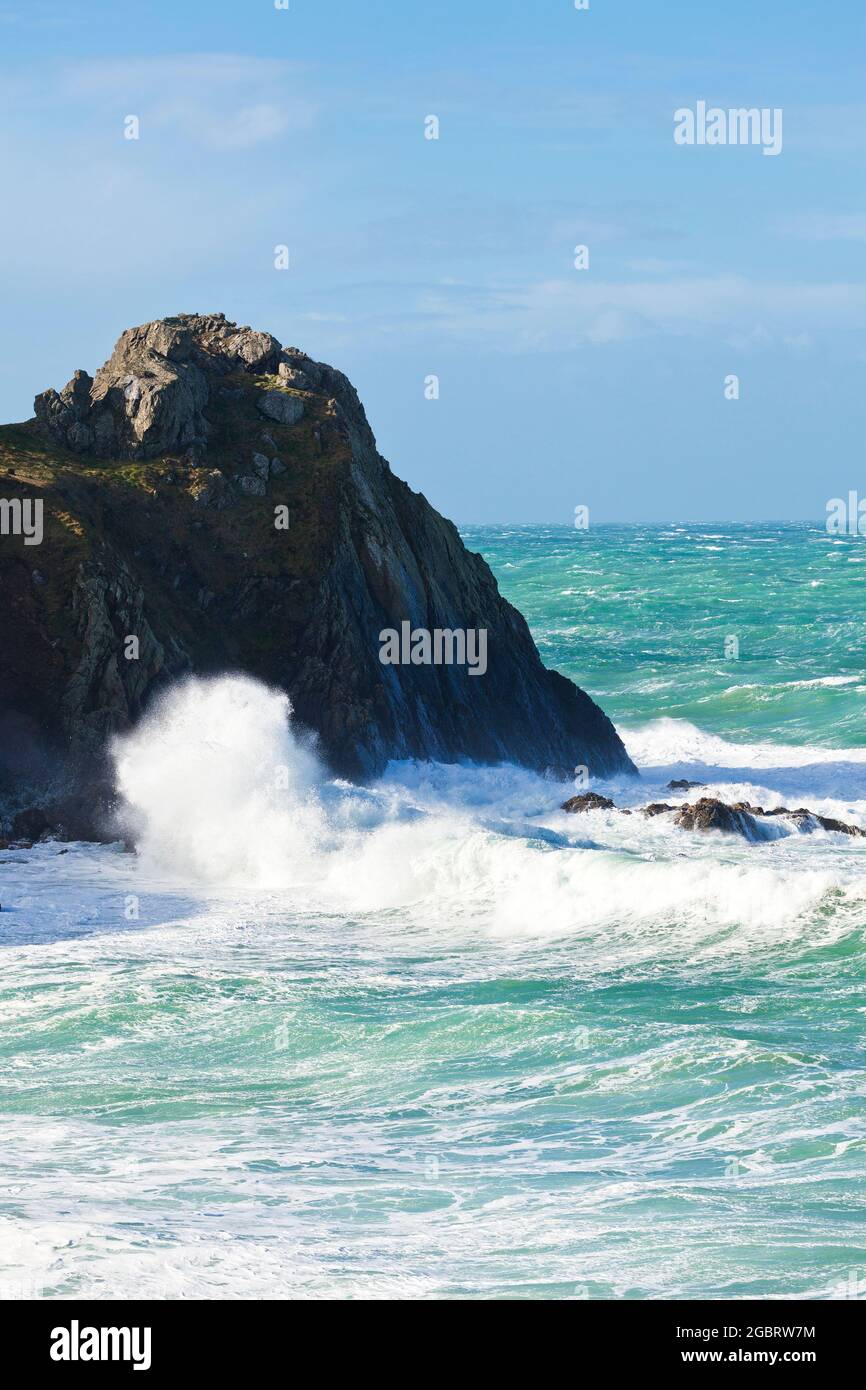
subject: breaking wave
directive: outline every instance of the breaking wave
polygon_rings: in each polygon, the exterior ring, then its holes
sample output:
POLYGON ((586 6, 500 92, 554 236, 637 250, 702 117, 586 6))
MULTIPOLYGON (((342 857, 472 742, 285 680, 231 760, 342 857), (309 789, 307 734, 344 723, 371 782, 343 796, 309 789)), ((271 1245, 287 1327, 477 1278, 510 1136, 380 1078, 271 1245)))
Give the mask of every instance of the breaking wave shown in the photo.
MULTIPOLYGON (((136 730, 115 742, 117 780, 143 866, 205 889, 281 892, 291 910, 359 914, 400 909, 409 921, 435 931, 469 928, 509 936, 586 933, 589 957, 602 960, 682 949, 681 931, 694 949, 717 950, 719 928, 738 924, 742 948, 752 935, 805 931, 830 897, 835 901, 834 930, 848 930, 848 912, 862 911, 860 844, 820 833, 759 846, 679 831, 668 818, 647 819, 605 810, 572 817, 559 808, 572 787, 511 766, 484 768, 418 763, 393 763, 383 779, 364 789, 329 777, 310 741, 293 730, 289 698, 244 676, 188 680, 170 690, 136 730)), ((622 808, 659 798, 669 776, 700 776, 722 797, 779 804, 783 797, 805 800, 823 815, 866 817, 866 752, 729 744, 682 721, 662 719, 640 730, 622 732, 643 777, 605 786, 622 808), (844 782, 849 796, 834 795, 844 782)))

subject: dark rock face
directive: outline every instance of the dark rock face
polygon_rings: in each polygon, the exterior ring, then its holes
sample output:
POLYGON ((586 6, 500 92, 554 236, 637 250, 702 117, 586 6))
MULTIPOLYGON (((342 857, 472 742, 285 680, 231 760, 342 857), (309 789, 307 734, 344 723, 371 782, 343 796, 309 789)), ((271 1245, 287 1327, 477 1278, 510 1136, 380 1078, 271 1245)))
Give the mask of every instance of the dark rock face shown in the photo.
POLYGON ((570 813, 578 813, 589 810, 598 809, 616 809, 614 802, 610 799, 594 792, 583 793, 567 800, 560 808, 570 813))
POLYGON ((108 737, 132 724, 160 685, 186 672, 242 671, 288 691, 300 722, 318 733, 321 751, 335 771, 354 778, 376 775, 392 757, 511 762, 568 773, 581 764, 594 776, 635 771, 612 725, 590 698, 567 679, 544 668, 524 619, 502 596, 484 559, 466 550, 454 526, 394 475, 379 452, 356 391, 342 373, 220 315, 182 315, 127 331, 94 379, 79 371, 65 388, 37 396, 34 421, 0 429, 0 466, 6 465, 5 494, 44 500, 45 538, 40 546, 25 548, 16 536, 0 540, 0 585, 6 618, 0 680, 0 792, 14 793, 29 776, 71 765, 98 770, 108 737), (380 632, 406 623, 413 629, 486 631, 487 672, 473 676, 466 664, 382 665, 380 632))
POLYGON ((754 816, 743 806, 729 806, 714 798, 705 797, 699 800, 693 805, 685 804, 676 812, 675 823, 682 828, 689 830, 718 830, 724 833, 737 833, 751 840, 761 838, 754 816))
POLYGON ((37 807, 30 807, 11 816, 10 833, 15 840, 33 843, 43 838, 98 841, 115 839, 119 833, 115 818, 115 798, 109 785, 91 786, 84 792, 68 794, 37 807))
POLYGON ((676 823, 686 829, 717 829, 740 834, 751 840, 761 839, 760 820, 776 817, 788 819, 801 831, 808 833, 820 828, 826 831, 845 834, 854 837, 866 837, 866 830, 832 818, 824 817, 806 808, 799 808, 792 811, 783 806, 766 811, 761 807, 740 801, 729 806, 712 798, 703 798, 693 806, 684 805, 677 814, 676 823))
POLYGON ((667 785, 667 790, 680 790, 685 791, 705 786, 706 784, 695 781, 691 781, 687 779, 671 780, 667 785))

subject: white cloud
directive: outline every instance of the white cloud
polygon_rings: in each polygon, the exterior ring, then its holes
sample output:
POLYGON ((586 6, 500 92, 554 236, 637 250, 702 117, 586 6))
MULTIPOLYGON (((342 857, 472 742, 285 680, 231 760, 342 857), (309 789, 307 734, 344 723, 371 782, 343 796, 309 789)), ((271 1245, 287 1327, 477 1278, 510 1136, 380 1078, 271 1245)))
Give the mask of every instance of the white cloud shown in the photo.
POLYGON ((16 217, 0 219, 0 257, 9 273, 41 283, 138 283, 144 267, 151 283, 227 273, 256 275, 272 268, 273 246, 290 236, 307 193, 307 173, 290 154, 285 133, 310 127, 315 109, 302 93, 298 68, 284 61, 241 57, 230 54, 201 54, 181 57, 131 59, 65 64, 48 80, 21 72, 0 89, 0 158, 7 187, 15 190, 16 217), (124 140, 125 116, 140 118, 140 140, 124 140))
POLYGON ((530 347, 554 350, 588 344, 604 345, 653 334, 705 336, 711 334, 749 350, 778 343, 800 351, 812 344, 812 332, 819 329, 866 328, 866 283, 768 283, 730 275, 630 282, 597 281, 576 272, 573 280, 557 279, 524 286, 495 286, 483 291, 444 286, 421 296, 416 307, 421 322, 463 339, 492 340, 505 350, 522 351, 530 347))
POLYGON ((299 91, 299 68, 289 62, 227 54, 195 54, 186 56, 94 61, 72 65, 60 76, 59 94, 99 111, 139 115, 144 126, 159 130, 175 129, 194 142, 214 150, 238 150, 276 139, 291 129, 309 129, 317 108, 299 91))

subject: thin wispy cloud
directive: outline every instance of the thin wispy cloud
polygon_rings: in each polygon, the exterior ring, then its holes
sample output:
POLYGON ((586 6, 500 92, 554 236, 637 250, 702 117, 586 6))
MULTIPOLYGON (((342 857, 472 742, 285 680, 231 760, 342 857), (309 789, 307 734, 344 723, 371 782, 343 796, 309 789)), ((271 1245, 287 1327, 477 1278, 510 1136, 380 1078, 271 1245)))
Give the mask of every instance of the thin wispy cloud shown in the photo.
POLYGON ((768 283, 730 275, 627 281, 599 281, 576 275, 575 280, 552 279, 524 286, 493 286, 467 294, 465 287, 441 285, 420 296, 415 307, 420 317, 456 339, 472 339, 511 352, 539 349, 553 351, 589 345, 607 345, 650 335, 712 335, 747 349, 776 344, 801 351, 811 345, 813 332, 841 328, 866 328, 866 283, 768 283))
POLYGON ((59 89, 64 98, 101 110, 109 106, 136 114, 155 131, 175 130, 193 143, 217 151, 240 150, 277 139, 291 130, 306 130, 314 123, 317 107, 300 90, 300 67, 285 60, 254 58, 232 54, 211 53, 166 57, 100 60, 72 65, 61 75, 59 89))
POLYGON ((228 266, 271 266, 274 245, 290 236, 307 186, 305 171, 295 164, 291 180, 273 176, 273 156, 293 134, 309 135, 317 105, 305 95, 300 66, 284 60, 215 53, 107 59, 59 63, 50 83, 31 73, 12 73, 0 92, 0 158, 8 185, 16 188, 16 218, 0 220, 0 253, 9 273, 40 280, 62 253, 65 284, 128 279, 131 265, 147 265, 150 276, 193 274, 228 266), (140 128, 137 140, 123 138, 128 116, 136 116, 140 128))

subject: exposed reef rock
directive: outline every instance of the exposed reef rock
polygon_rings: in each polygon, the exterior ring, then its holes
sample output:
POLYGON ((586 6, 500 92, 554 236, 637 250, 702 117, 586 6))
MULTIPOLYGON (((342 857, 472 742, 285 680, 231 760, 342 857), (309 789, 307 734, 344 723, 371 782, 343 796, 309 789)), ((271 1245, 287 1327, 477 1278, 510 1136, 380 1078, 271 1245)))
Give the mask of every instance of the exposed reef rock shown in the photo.
POLYGON ((589 792, 572 797, 563 804, 563 809, 571 813, 577 813, 588 810, 599 809, 616 809, 615 804, 612 800, 594 792, 589 792))
POLYGON ((705 797, 692 804, 685 804, 676 811, 674 823, 685 830, 717 830, 729 834, 739 834, 747 839, 755 840, 761 837, 753 813, 743 804, 728 805, 715 798, 705 797))
POLYGON ((354 778, 375 775, 393 758, 504 761, 568 773, 581 764, 595 777, 635 771, 613 726, 589 697, 561 674, 545 669, 523 617, 503 599, 485 561, 465 548, 455 527, 393 474, 380 454, 357 393, 343 374, 276 339, 213 315, 183 315, 128 330, 95 377, 77 371, 66 387, 38 395, 32 422, 0 428, 0 492, 6 499, 39 499, 44 505, 44 541, 29 547, 17 534, 0 537, 0 579, 4 616, 0 695, 0 800, 19 811, 27 782, 51 779, 56 800, 63 772, 99 769, 109 737, 133 723, 161 685, 185 673, 241 671, 287 690, 299 722, 318 733, 320 750, 334 771, 354 778), (487 672, 473 678, 466 665, 382 665, 379 633, 406 623, 416 630, 486 630, 487 672))
POLYGON ((866 830, 860 828, 833 818, 824 817, 806 808, 789 809, 783 806, 766 811, 759 807, 752 806, 747 803, 737 803, 738 808, 744 809, 753 816, 776 817, 787 817, 801 830, 807 833, 817 828, 856 837, 866 837, 866 830))
MULTIPOLYGON (((692 831, 719 831, 726 834, 737 834, 751 841, 765 840, 772 837, 762 832, 760 821, 775 818, 787 819, 799 831, 806 833, 819 829, 855 837, 866 837, 866 830, 833 818, 824 817, 806 808, 791 810, 784 806, 766 810, 746 802, 727 804, 716 798, 704 797, 693 803, 683 803, 677 806, 666 803, 652 803, 637 809, 649 818, 671 813, 678 828, 692 831)), ((629 808, 617 808, 612 800, 597 793, 590 792, 570 798, 560 808, 572 813, 598 809, 614 809, 623 814, 632 814, 629 808)), ((669 783, 668 787, 687 786, 701 786, 705 783, 669 783)))

